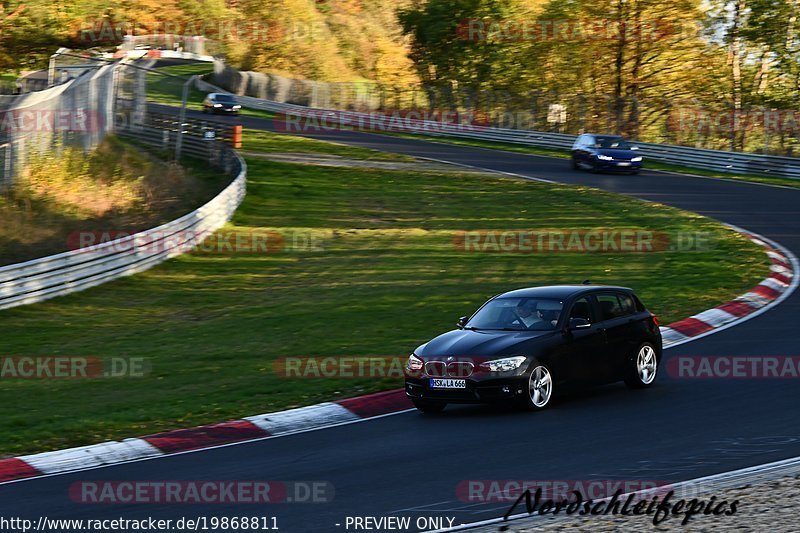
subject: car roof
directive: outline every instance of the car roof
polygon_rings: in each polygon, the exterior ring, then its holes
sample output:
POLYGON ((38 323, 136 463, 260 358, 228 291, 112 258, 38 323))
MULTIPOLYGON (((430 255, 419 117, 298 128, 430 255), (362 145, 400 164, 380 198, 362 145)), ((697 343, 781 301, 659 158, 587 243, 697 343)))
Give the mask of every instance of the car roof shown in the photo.
POLYGON ((630 288, 620 286, 604 285, 562 285, 546 286, 523 288, 510 291, 501 294, 497 296, 498 298, 515 297, 532 297, 551 298, 566 299, 579 294, 602 290, 617 290, 633 292, 630 288))

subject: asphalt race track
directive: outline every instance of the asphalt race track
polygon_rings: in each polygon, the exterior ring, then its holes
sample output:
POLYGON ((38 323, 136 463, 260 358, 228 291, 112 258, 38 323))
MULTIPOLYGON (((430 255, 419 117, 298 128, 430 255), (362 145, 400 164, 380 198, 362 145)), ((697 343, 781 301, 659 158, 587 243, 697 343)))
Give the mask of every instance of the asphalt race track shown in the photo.
MULTIPOLYGON (((501 516, 509 506, 502 503, 471 504, 457 499, 456 488, 461 481, 497 479, 567 480, 613 479, 679 481, 800 455, 800 383, 797 379, 747 380, 674 380, 662 373, 658 386, 648 391, 629 391, 622 383, 570 396, 541 413, 526 413, 475 406, 451 407, 438 417, 408 412, 353 424, 277 438, 86 471, 0 485, 0 512, 3 516, 77 518, 237 516, 274 515, 282 531, 344 531, 347 516, 431 516, 455 518, 456 524, 501 516), (270 506, 238 505, 94 505, 73 503, 67 495, 71 483, 86 480, 246 480, 327 481, 336 488, 332 503, 318 504, 285 503, 270 506)), ((644 171, 638 176, 596 175, 571 169, 565 160, 441 144, 363 133, 337 131, 314 136, 324 139, 567 183, 588 185, 693 211, 767 236, 800 255, 800 190, 644 171)), ((666 351, 667 358, 683 355, 799 355, 797 318, 800 313, 800 293, 796 293, 779 306, 740 325, 666 351)), ((241 123, 248 127, 271 128, 270 120, 228 116, 222 120, 241 123)))

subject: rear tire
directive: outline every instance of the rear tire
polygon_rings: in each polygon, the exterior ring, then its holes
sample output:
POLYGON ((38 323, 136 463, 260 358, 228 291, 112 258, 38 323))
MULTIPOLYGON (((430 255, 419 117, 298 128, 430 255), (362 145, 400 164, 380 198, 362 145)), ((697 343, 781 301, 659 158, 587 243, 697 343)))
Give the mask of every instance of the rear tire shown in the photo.
POLYGON ((591 172, 595 174, 601 173, 598 165, 596 162, 592 162, 594 163, 591 163, 591 172))
POLYGON ((420 412, 428 414, 434 413, 438 413, 443 411, 447 405, 447 402, 426 400, 413 399, 412 401, 414 405, 420 412))
POLYGON ((552 402, 554 390, 554 379, 552 371, 548 365, 534 360, 528 378, 528 393, 524 395, 522 402, 523 407, 527 410, 532 411, 539 411, 548 407, 552 402))
POLYGON ((651 387, 654 383, 657 376, 658 364, 658 357, 654 346, 649 341, 641 344, 632 358, 630 363, 630 367, 625 382, 631 389, 642 389, 651 387))

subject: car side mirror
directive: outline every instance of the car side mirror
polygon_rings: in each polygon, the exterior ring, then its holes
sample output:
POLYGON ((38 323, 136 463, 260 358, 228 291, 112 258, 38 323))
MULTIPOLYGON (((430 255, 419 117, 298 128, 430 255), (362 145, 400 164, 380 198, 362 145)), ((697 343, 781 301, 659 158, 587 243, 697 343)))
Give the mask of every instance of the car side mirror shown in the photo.
POLYGON ((463 329, 467 322, 468 318, 467 316, 463 316, 458 319, 456 325, 459 329, 463 329))
POLYGON ((587 319, 581 318, 570 318, 568 329, 571 330, 579 329, 583 329, 591 327, 591 323, 587 319))

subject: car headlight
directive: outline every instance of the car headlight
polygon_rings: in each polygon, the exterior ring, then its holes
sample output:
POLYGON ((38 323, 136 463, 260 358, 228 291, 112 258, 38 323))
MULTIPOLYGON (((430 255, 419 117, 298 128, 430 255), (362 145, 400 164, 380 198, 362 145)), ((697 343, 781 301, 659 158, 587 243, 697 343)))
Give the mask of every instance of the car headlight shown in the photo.
POLYGON ((215 106, 213 107, 222 107, 222 104, 217 103, 213 105, 215 106))
POLYGON ((634 157, 630 160, 633 162, 641 162, 643 158, 640 156, 636 156, 638 157, 634 157))
POLYGON ((407 363, 407 369, 411 371, 420 371, 423 367, 423 361, 417 357, 412 353, 409 357, 407 363))
POLYGON ((613 157, 600 154, 599 155, 598 153, 597 158, 601 160, 605 160, 609 161, 613 160, 613 157))
POLYGON ((235 105, 231 107, 234 109, 240 109, 241 107, 241 105, 235 105))
POLYGON ((526 356, 516 356, 513 357, 490 361, 485 362, 480 365, 481 368, 494 372, 505 372, 517 369, 526 361, 526 356))

